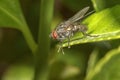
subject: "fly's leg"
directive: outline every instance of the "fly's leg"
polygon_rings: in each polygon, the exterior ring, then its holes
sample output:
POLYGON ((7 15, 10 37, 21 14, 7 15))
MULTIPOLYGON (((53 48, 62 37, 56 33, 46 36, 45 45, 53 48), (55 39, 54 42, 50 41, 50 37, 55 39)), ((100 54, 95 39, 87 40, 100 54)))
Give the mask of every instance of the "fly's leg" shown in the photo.
POLYGON ((70 48, 70 36, 68 36, 68 48, 70 48))
POLYGON ((64 55, 63 47, 62 46, 63 42, 61 40, 60 43, 58 51, 58 54, 61 50, 64 55))
POLYGON ((70 37, 73 36, 73 32, 71 31, 69 31, 69 34, 67 38, 68 38, 68 48, 72 47, 70 45, 70 37))
POLYGON ((99 35, 93 35, 95 36, 88 34, 87 33, 82 31, 82 33, 85 37, 89 36, 90 37, 97 37, 99 35))
POLYGON ((94 36, 87 33, 85 32, 89 29, 85 26, 87 25, 81 24, 76 24, 77 27, 78 25, 78 31, 82 32, 82 33, 85 37, 89 36, 90 37, 98 37, 94 35, 94 36))
MULTIPOLYGON (((64 51, 62 46, 63 42, 64 41, 60 41, 60 45, 58 51, 59 53, 61 50, 64 55, 64 51)), ((70 36, 68 36, 68 48, 70 48, 70 36)))
POLYGON ((85 26, 87 25, 81 24, 76 24, 77 27, 78 25, 78 29, 81 33, 82 31, 82 33, 86 38, 86 36, 90 36, 90 37, 92 36, 88 34, 85 32, 89 29, 85 26))
POLYGON ((86 36, 90 36, 91 38, 91 35, 87 34, 87 33, 82 31, 82 33, 86 38, 86 36))

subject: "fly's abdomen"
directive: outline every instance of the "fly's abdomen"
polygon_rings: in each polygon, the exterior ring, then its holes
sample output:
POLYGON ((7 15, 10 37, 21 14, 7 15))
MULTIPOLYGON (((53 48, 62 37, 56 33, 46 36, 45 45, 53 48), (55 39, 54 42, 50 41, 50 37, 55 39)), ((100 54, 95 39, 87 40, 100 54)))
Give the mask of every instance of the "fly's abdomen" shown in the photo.
POLYGON ((79 25, 78 26, 79 31, 84 32, 85 32, 89 29, 86 27, 86 25, 81 24, 79 25))

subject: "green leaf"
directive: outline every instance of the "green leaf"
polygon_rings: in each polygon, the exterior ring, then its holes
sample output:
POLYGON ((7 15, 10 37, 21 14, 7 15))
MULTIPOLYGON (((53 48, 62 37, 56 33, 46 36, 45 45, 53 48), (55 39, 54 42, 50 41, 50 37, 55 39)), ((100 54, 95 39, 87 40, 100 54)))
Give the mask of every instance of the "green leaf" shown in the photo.
POLYGON ((90 74, 88 75, 87 76, 85 80, 119 80, 120 78, 120 64, 119 66, 120 60, 120 47, 117 49, 112 50, 105 55, 105 57, 104 57, 98 62, 94 68, 95 69, 92 69, 90 74))
POLYGON ((36 51, 37 45, 34 40, 30 31, 27 25, 23 15, 20 7, 19 0, 11 0, 13 1, 9 0, 0 0, 0 27, 3 28, 12 28, 20 30, 23 34, 23 35, 25 38, 29 46, 33 53, 36 51))
POLYGON ((0 27, 4 27, 11 28, 20 29, 24 26, 26 26, 26 24, 24 20, 24 18, 22 14, 22 12, 20 8, 19 1, 17 0, 9 1, 11 0, 0 0, 0 27))
MULTIPOLYGON (((118 6, 114 6, 114 7, 103 10, 101 12, 95 13, 87 18, 83 23, 87 25, 88 25, 88 29, 87 33, 94 36, 94 35, 97 37, 88 37, 90 36, 83 37, 79 34, 81 33, 79 33, 73 37, 71 39, 70 45, 74 45, 82 43, 94 42, 108 40, 116 39, 120 38, 120 14, 119 16, 120 12, 120 5, 116 5, 118 6)), ((64 47, 68 46, 67 41, 63 44, 63 48, 64 47)))
POLYGON ((111 0, 92 0, 93 5, 96 11, 100 11, 106 8, 112 7, 116 5, 119 5, 120 4, 120 0, 115 0, 117 1, 111 0))
POLYGON ((87 72, 87 74, 91 74, 91 73, 94 68, 94 67, 96 64, 98 60, 99 54, 98 56, 99 52, 99 51, 96 47, 91 54, 88 61, 87 72))

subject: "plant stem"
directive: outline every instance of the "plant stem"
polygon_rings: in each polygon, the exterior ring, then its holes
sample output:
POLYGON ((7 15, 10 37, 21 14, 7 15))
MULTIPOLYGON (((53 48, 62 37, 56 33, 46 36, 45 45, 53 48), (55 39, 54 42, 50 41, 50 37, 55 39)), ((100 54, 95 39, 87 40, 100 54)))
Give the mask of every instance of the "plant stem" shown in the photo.
POLYGON ((37 44, 33 38, 32 34, 29 29, 28 26, 23 27, 25 28, 21 28, 25 30, 21 30, 27 43, 33 54, 34 56, 37 48, 37 44))
POLYGON ((40 11, 40 24, 39 28, 38 41, 38 49, 35 56, 35 64, 36 62, 35 66, 36 64, 35 76, 34 80, 47 80, 48 78, 49 71, 48 62, 48 55, 50 47, 49 35, 50 29, 52 18, 53 12, 54 0, 41 0, 40 11))

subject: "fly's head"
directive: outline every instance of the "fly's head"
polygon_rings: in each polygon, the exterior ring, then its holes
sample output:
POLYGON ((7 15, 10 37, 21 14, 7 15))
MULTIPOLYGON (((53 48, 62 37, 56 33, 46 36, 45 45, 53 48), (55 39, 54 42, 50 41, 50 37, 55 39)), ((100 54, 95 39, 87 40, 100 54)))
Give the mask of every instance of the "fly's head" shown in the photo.
POLYGON ((58 32, 57 34, 56 30, 53 30, 51 34, 49 36, 54 39, 58 39, 58 32))
POLYGON ((65 28, 64 22, 61 23, 51 32, 50 37, 56 40, 61 41, 65 39, 65 33, 63 32, 65 32, 64 28, 65 28))

